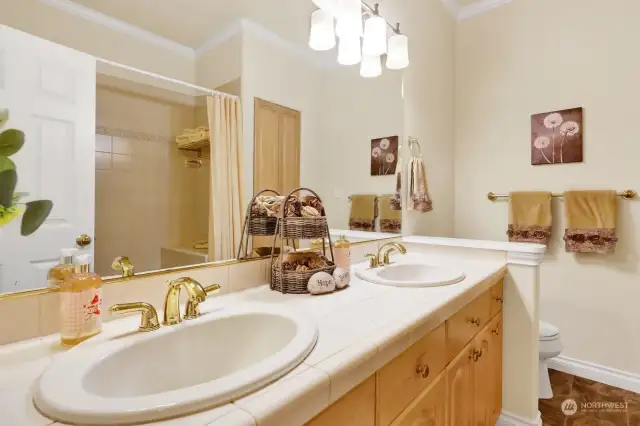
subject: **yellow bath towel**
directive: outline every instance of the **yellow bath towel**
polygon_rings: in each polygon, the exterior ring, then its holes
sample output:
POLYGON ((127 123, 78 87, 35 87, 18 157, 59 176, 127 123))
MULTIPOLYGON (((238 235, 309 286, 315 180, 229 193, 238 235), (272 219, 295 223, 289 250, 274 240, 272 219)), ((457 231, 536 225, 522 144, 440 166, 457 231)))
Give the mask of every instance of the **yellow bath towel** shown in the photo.
POLYGON ((564 237, 565 243, 566 252, 610 254, 614 252, 618 240, 616 236, 617 212, 617 195, 615 190, 601 190, 599 191, 569 191, 564 193, 566 219, 567 223, 564 237))
POLYGON ((401 218, 402 212, 393 208, 392 200, 394 196, 392 193, 387 195, 383 195, 379 197, 379 207, 380 229, 381 232, 396 233, 401 233, 401 218))
POLYGON ((363 194, 351 195, 351 208, 349 224, 349 228, 352 230, 375 231, 376 205, 376 195, 363 194))
POLYGON ((551 203, 552 195, 550 192, 512 192, 509 196, 509 224, 507 234, 510 242, 526 242, 533 243, 548 244, 551 235, 552 219, 551 203))

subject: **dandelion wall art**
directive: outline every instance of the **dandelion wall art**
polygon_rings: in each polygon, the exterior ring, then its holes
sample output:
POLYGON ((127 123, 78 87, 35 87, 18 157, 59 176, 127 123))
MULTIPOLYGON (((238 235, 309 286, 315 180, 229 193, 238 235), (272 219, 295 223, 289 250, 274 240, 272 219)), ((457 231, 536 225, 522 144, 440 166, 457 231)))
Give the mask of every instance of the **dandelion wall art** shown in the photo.
POLYGON ((583 108, 575 108, 545 113, 532 115, 531 146, 531 165, 574 163, 583 161, 583 108))
POLYGON ((394 175, 395 173, 398 159, 399 137, 397 136, 383 138, 371 140, 371 176, 375 176, 394 175))

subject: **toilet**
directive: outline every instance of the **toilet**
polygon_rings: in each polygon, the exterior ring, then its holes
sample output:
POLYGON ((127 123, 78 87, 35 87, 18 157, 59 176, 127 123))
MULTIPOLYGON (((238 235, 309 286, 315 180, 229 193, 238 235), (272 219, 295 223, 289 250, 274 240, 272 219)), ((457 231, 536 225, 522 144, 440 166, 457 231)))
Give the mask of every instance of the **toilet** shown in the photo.
POLYGON ((548 360, 557 356, 561 353, 562 347, 558 328, 546 322, 540 321, 539 324, 539 399, 549 399, 553 397, 552 389, 551 387, 547 363, 548 360))

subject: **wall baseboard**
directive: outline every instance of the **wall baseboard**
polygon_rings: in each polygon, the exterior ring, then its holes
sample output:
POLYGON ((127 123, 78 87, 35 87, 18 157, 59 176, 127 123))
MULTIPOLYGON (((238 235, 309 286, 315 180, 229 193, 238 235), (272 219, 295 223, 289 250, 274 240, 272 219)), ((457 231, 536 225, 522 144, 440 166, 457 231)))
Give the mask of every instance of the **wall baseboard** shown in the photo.
POLYGON ((563 356, 559 356, 548 360, 548 367, 555 370, 592 380, 612 386, 638 393, 640 393, 640 375, 600 365, 563 356))
POLYGON ((540 412, 538 412, 537 417, 534 421, 527 420, 519 416, 503 411, 501 415, 496 424, 496 426, 542 426, 542 422, 540 412))

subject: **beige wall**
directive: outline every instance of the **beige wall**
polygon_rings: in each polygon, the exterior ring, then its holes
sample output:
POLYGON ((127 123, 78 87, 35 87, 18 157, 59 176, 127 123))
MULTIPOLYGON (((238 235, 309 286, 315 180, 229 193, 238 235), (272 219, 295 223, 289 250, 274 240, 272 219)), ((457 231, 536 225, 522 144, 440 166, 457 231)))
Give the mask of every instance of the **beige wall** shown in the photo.
POLYGON ((161 265, 161 247, 187 247, 195 239, 207 240, 208 217, 209 161, 204 159, 202 169, 184 168, 184 159, 195 154, 176 150, 174 142, 175 136, 195 124, 195 107, 161 98, 142 95, 143 90, 127 91, 112 87, 113 80, 109 79, 110 86, 100 85, 97 91, 97 126, 110 129, 107 135, 98 135, 96 147, 96 215, 95 243, 96 271, 103 275, 113 275, 110 265, 114 256, 125 255, 130 257, 138 272, 159 269, 161 265), (140 135, 115 136, 118 130, 139 133, 140 135), (154 136, 151 141, 146 136, 154 136))
POLYGON ((242 33, 238 33, 227 40, 212 48, 203 52, 198 55, 195 62, 196 72, 196 84, 212 89, 225 85, 232 81, 240 79, 242 72, 242 33))
POLYGON ((350 206, 348 196, 354 194, 392 194, 395 189, 395 176, 370 176, 371 140, 389 136, 399 136, 402 141, 403 125, 402 72, 384 71, 382 76, 374 79, 365 79, 360 76, 358 66, 328 70, 323 73, 320 94, 320 110, 319 143, 313 147, 308 147, 303 164, 304 168, 302 184, 312 188, 321 194, 328 212, 330 228, 348 229, 349 213, 350 206))
POLYGON ((318 136, 320 128, 319 115, 319 92, 318 83, 321 72, 307 61, 285 50, 261 39, 252 33, 246 31, 243 36, 242 63, 242 94, 244 129, 244 161, 245 179, 243 193, 249 197, 254 194, 253 177, 254 114, 253 110, 254 98, 259 98, 301 112, 301 182, 307 181, 310 174, 316 173, 318 168, 313 155, 319 147, 320 140, 318 136))
POLYGON ((195 65, 194 58, 135 38, 82 18, 77 17, 53 7, 48 6, 39 0, 0 0, 0 24, 4 24, 40 37, 92 55, 193 83, 195 76, 195 65))
MULTIPOLYGON (((460 23, 457 37, 455 187, 456 191, 455 228, 457 237, 504 240, 508 217, 506 202, 489 202, 485 195, 490 191, 505 193, 514 190, 546 190, 558 192, 574 188, 639 189, 640 169, 637 165, 637 146, 631 126, 635 123, 640 89, 640 61, 636 52, 640 32, 637 22, 640 11, 640 2, 633 0, 587 1, 581 0, 518 0, 460 23), (579 106, 585 108, 584 164, 534 167, 530 165, 530 114, 579 106)), ((621 200, 618 233, 620 241, 616 254, 609 256, 578 256, 565 253, 562 243, 564 229, 563 204, 557 199, 554 203, 554 235, 541 272, 540 317, 560 327, 565 348, 562 355, 640 374, 640 311, 636 304, 640 298, 638 254, 640 204, 621 200)))
MULTIPOLYGON (((395 21, 402 22, 402 30, 408 35, 409 39, 411 65, 404 72, 404 135, 419 138, 427 170, 428 182, 435 209, 427 214, 406 211, 403 218, 403 233, 409 235, 453 236, 454 196, 453 154, 454 134, 454 47, 455 21, 440 0, 407 0, 397 3, 398 10, 389 10, 390 15, 399 17, 395 21)), ((395 4, 389 4, 389 8, 394 8, 395 4)))

